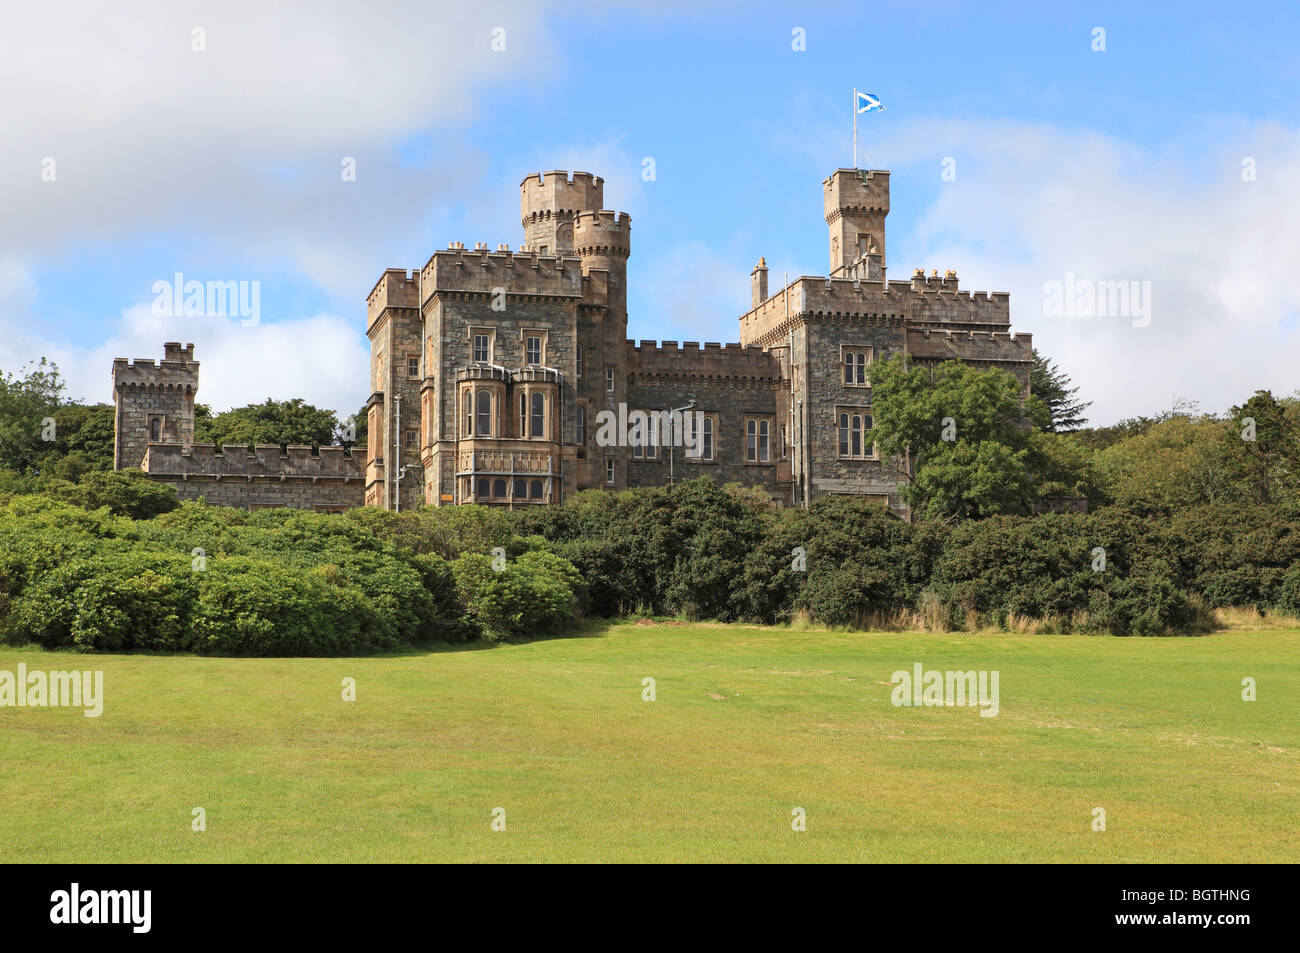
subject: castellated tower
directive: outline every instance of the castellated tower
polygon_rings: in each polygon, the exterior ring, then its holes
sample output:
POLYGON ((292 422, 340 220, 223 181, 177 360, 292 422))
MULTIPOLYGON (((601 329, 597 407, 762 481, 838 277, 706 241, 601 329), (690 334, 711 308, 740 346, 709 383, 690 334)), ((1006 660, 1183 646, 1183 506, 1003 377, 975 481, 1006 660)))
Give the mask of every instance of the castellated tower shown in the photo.
POLYGON ((885 221, 890 205, 889 172, 877 170, 838 169, 823 182, 825 219, 829 228, 830 276, 882 280, 885 266, 885 221))
POLYGON ((603 209, 603 179, 586 172, 574 172, 571 179, 566 171, 549 171, 527 175, 521 184, 521 213, 526 246, 541 255, 566 256, 574 251, 573 218, 578 212, 603 209))
POLYGON ((179 444, 188 449, 194 438, 194 400, 198 386, 199 364, 194 359, 194 344, 164 343, 164 358, 159 364, 150 359, 115 359, 112 370, 115 411, 114 469, 139 469, 149 444, 179 444))

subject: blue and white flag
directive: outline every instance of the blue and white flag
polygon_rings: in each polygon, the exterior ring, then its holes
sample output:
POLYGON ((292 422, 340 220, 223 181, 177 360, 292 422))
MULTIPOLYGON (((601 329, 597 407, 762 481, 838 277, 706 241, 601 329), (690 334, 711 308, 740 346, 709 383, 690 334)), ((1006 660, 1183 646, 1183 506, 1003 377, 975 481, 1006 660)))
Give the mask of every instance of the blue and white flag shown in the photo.
POLYGON ((855 90, 856 96, 856 113, 869 112, 875 110, 884 110, 885 108, 876 95, 867 93, 859 92, 855 90))

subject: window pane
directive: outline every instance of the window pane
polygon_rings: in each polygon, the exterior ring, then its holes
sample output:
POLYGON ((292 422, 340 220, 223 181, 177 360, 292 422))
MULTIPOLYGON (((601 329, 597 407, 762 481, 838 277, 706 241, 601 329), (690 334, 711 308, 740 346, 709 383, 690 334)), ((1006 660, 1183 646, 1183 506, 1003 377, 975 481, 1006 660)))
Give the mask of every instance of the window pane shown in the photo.
POLYGON ((476 436, 490 436, 491 422, 491 393, 486 390, 479 390, 476 397, 477 405, 477 427, 476 436))
POLYGON ((539 480, 534 480, 531 484, 531 498, 536 499, 541 499, 543 496, 543 483, 539 480))
POLYGON ((866 353, 859 353, 857 356, 857 384, 866 384, 865 376, 866 353))
POLYGON ((855 414, 852 418, 851 432, 852 446, 852 456, 861 456, 861 417, 855 414))
POLYGON ((527 497, 527 481, 523 479, 515 479, 513 493, 514 497, 522 499, 527 497))
POLYGON ((844 379, 846 384, 853 382, 853 367, 854 359, 851 353, 845 354, 844 373, 844 379))
POLYGON ((477 495, 486 499, 489 495, 489 480, 486 478, 479 478, 477 482, 477 495))
POLYGON ((531 398, 532 404, 532 419, 530 429, 531 435, 535 437, 541 437, 545 435, 544 421, 545 415, 545 398, 543 394, 539 393, 534 393, 531 398))
POLYGON ((703 424, 704 435, 703 436, 703 458, 710 460, 713 458, 713 423, 712 418, 705 418, 703 424))
POLYGON ((839 451, 841 456, 847 456, 849 453, 849 423, 847 414, 841 414, 839 418, 839 451))
POLYGON ((759 426, 759 461, 767 463, 770 457, 769 440, 769 421, 760 421, 759 426))
POLYGON ((506 480, 498 478, 493 482, 493 498, 506 498, 506 480))

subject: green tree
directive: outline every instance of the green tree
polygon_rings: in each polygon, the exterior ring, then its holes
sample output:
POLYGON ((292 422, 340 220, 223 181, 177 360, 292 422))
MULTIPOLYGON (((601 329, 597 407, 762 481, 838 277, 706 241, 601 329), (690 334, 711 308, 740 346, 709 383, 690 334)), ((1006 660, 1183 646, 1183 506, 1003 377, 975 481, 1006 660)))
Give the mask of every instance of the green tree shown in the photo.
POLYGON ((1096 471, 1106 494, 1117 503, 1142 510, 1163 509, 1227 501, 1238 497, 1224 454, 1227 442, 1233 435, 1226 432, 1228 425, 1212 417, 1175 414, 1152 422, 1138 433, 1114 443, 1095 454, 1096 471))
POLYGON ((1224 431, 1224 463, 1243 500, 1255 503, 1269 503, 1295 499, 1300 491, 1300 420, 1287 413, 1287 407, 1266 390, 1258 390, 1244 404, 1231 408, 1229 424, 1224 431))
POLYGON ((999 513, 1027 512, 1032 482, 1027 432, 1021 427, 1020 383, 1006 371, 977 369, 956 361, 945 362, 937 367, 909 366, 899 357, 874 364, 872 374, 872 405, 876 442, 882 454, 910 458, 912 478, 901 490, 903 497, 918 514, 948 520, 999 513))
POLYGON ((1053 362, 1034 349, 1030 377, 1031 396, 1030 415, 1036 426, 1045 431, 1062 432, 1080 429, 1087 421, 1083 413, 1092 403, 1077 400, 1078 387, 1072 387, 1069 376, 1053 362))
POLYGON ((111 471, 113 466, 115 408, 108 404, 85 405, 71 402, 60 407, 52 415, 55 422, 55 439, 38 461, 38 468, 42 475, 78 482, 86 473, 111 471))
POLYGON ((58 432, 54 416, 61 404, 65 384, 56 365, 41 357, 39 362, 27 365, 21 374, 0 372, 0 467, 22 474, 38 469, 39 461, 50 449, 52 432, 58 432))
POLYGON ((213 415, 205 405, 201 414, 196 406, 195 442, 240 446, 253 444, 308 445, 317 446, 334 444, 339 423, 333 410, 318 409, 298 398, 287 401, 275 401, 268 398, 265 402, 236 408, 213 415))

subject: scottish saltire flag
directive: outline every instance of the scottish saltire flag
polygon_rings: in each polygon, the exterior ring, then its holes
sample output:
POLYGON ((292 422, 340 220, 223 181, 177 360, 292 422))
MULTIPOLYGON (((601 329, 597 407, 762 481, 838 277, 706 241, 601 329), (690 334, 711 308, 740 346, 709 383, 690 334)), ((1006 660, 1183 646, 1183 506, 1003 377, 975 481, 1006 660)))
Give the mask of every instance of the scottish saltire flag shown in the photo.
POLYGON ((861 113, 876 110, 885 110, 878 97, 873 94, 858 92, 855 89, 856 95, 856 112, 861 113))

